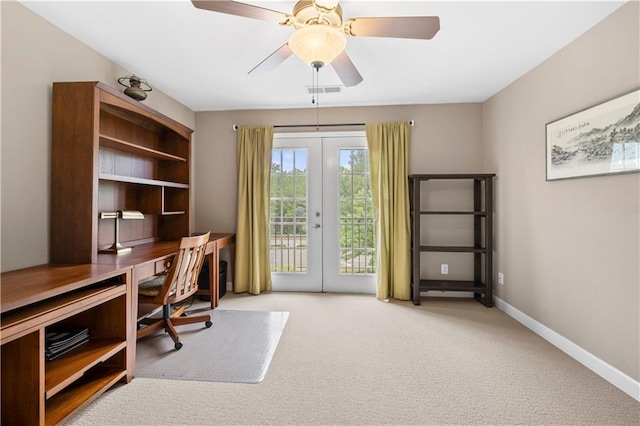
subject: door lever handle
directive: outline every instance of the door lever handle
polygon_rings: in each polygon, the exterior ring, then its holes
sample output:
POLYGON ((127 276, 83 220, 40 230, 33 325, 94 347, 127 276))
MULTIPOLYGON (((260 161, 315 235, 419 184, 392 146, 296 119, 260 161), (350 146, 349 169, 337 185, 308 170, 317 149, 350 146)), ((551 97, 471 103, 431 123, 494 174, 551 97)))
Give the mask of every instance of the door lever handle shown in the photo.
POLYGON ((313 228, 316 229, 322 228, 321 227, 321 225, 319 224, 315 224, 313 228))

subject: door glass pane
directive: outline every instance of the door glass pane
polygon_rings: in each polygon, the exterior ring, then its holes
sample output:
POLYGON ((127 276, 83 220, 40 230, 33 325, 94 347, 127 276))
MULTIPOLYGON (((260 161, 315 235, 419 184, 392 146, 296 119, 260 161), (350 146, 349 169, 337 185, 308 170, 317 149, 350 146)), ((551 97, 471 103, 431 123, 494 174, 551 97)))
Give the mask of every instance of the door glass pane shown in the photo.
POLYGON ((273 149, 272 154, 270 212, 270 259, 272 272, 307 273, 307 235, 308 221, 307 208, 308 204, 307 191, 307 161, 308 153, 306 149, 273 149))
POLYGON ((340 273, 345 274, 375 274, 375 254, 372 197, 369 172, 368 154, 366 148, 360 149, 339 149, 339 191, 340 273))

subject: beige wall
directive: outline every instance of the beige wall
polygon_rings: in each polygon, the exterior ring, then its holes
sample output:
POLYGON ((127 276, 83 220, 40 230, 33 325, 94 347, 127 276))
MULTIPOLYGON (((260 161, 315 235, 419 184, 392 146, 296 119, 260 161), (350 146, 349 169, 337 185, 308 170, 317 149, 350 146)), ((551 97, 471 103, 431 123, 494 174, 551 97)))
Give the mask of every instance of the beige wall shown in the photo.
MULTIPOLYGON (((2 127, 1 131, 2 149, 2 247, 1 270, 6 271, 48 262, 50 162, 51 124, 51 84, 56 81, 101 81, 119 89, 117 78, 130 73, 57 28, 18 3, 1 1, 2 58, 2 127)), ((192 128, 195 128, 195 116, 192 111, 165 95, 155 88, 144 103, 192 128)))
MULTIPOLYGON (((482 172, 481 104, 448 104, 444 105, 425 105, 337 108, 320 108, 320 123, 353 123, 415 120, 415 126, 411 128, 409 173, 467 173, 482 172)), ((316 122, 316 110, 312 108, 305 109, 202 112, 196 113, 196 132, 198 136, 194 167, 196 171, 195 183, 198 189, 195 207, 195 230, 235 231, 237 206, 236 133, 232 130, 232 125, 297 124, 312 124, 316 122)), ((451 278, 456 279, 468 279, 468 274, 472 273, 472 258, 456 256, 445 258, 443 254, 433 254, 424 269, 425 274, 441 262, 451 264, 451 278)), ((321 128, 325 131, 365 130, 363 127, 342 128, 321 128)), ((289 130, 297 132, 303 131, 316 132, 311 128, 289 130)), ((468 193, 461 193, 465 200, 470 198, 468 193)), ((472 232, 469 225, 468 234, 472 232)))
MULTIPOLYGON (((450 104, 446 105, 421 105, 378 107, 320 108, 320 123, 353 123, 415 120, 415 126, 411 129, 409 173, 470 173, 482 171, 481 104, 450 104)), ((236 215, 236 134, 232 129, 232 125, 297 124, 312 124, 316 122, 316 109, 203 112, 196 113, 196 130, 199 142, 196 148, 195 164, 196 174, 195 180, 198 190, 195 214, 195 227, 202 230, 209 229, 234 232, 236 215)), ((322 128, 323 131, 345 130, 345 128, 322 128)), ((364 127, 346 129, 363 131, 364 127)), ((301 131, 315 132, 313 127, 301 131)))
POLYGON ((577 40, 486 102, 483 109, 485 167, 496 172, 496 247, 495 270, 505 273, 505 286, 496 285, 497 296, 638 381, 640 377, 640 173, 545 182, 545 124, 640 87, 640 15, 638 2, 630 2, 577 40))

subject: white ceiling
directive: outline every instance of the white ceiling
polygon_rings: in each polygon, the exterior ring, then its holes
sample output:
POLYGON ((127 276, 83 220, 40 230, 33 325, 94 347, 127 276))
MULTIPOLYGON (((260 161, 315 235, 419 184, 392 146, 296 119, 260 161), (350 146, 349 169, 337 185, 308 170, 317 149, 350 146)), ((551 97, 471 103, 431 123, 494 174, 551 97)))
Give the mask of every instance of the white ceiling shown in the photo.
MULTIPOLYGON (((622 5, 625 1, 379 1, 341 0, 345 17, 386 16, 440 16, 441 29, 432 40, 349 37, 347 52, 365 80, 357 86, 343 89, 342 93, 321 95, 321 106, 348 106, 480 102, 484 101, 548 58, 622 5)), ((247 72, 287 41, 292 29, 275 24, 196 9, 189 0, 161 1, 22 1, 24 5, 124 68, 147 80, 152 87, 162 91, 195 111, 312 107, 311 98, 304 86, 312 86, 312 70, 294 55, 266 76, 248 76, 247 72)), ((296 1, 254 1, 244 1, 289 14, 296 1)), ((320 86, 342 84, 329 65, 321 69, 318 76, 320 86)))

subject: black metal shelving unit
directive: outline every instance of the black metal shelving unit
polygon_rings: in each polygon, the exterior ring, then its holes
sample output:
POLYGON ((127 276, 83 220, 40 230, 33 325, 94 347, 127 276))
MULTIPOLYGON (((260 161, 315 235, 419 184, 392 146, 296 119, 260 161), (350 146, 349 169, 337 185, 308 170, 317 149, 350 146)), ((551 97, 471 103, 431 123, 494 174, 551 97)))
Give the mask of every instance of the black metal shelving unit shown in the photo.
POLYGON ((415 174, 409 176, 409 187, 411 218, 412 302, 416 305, 420 305, 420 293, 428 291, 458 291, 473 292, 476 300, 488 307, 493 306, 492 277, 492 243, 493 179, 496 174, 415 174), (421 240, 421 217, 427 215, 467 215, 473 217, 473 246, 422 245, 421 240), (431 180, 473 180, 473 211, 432 210, 424 211, 420 209, 421 203, 421 184, 431 180), (473 280, 464 281, 458 280, 443 280, 421 279, 421 254, 424 252, 472 253, 474 257, 474 269, 473 280))

